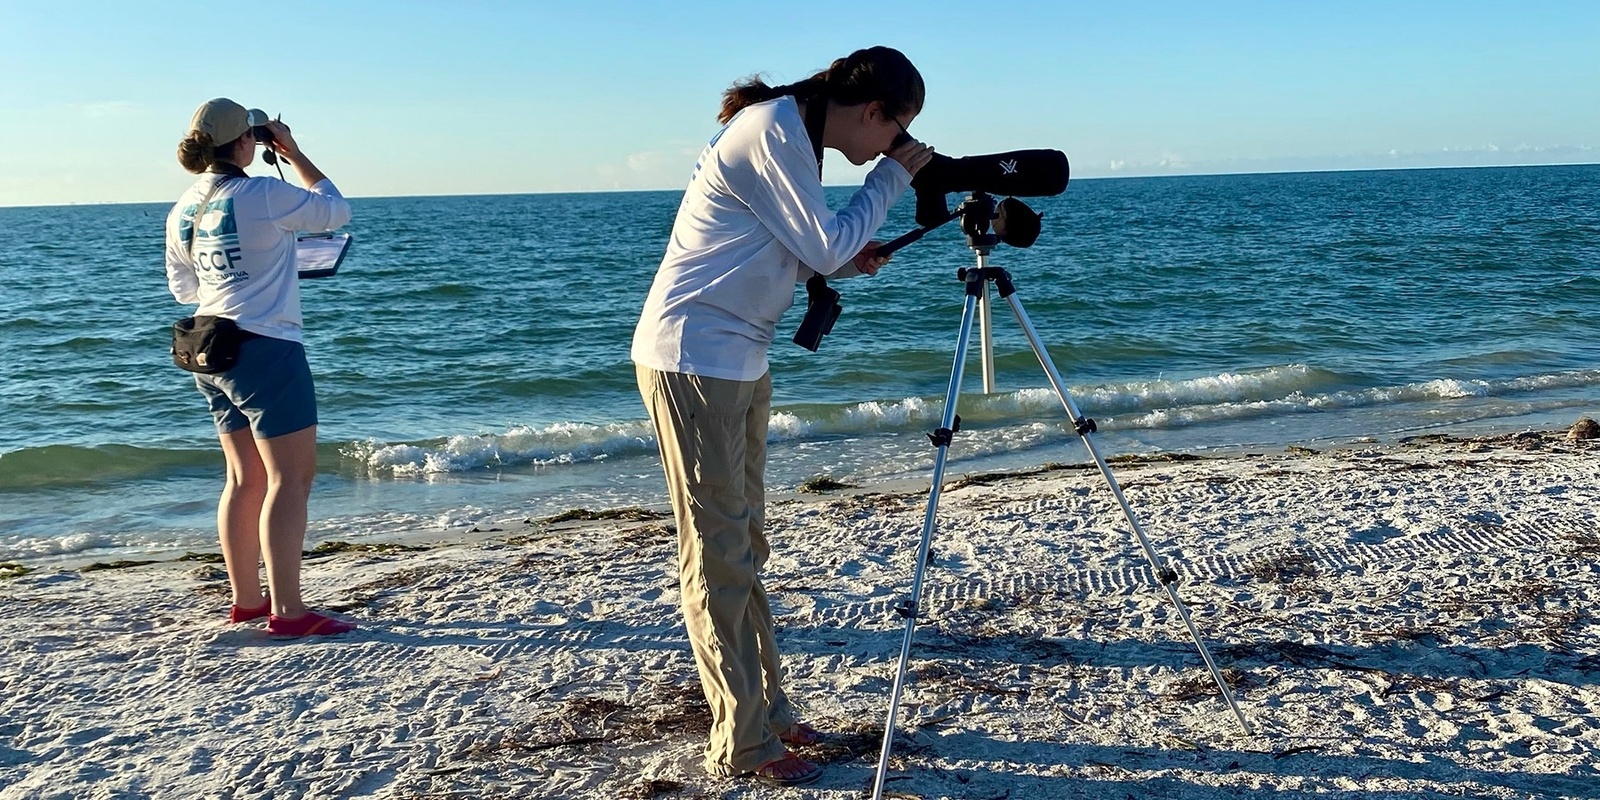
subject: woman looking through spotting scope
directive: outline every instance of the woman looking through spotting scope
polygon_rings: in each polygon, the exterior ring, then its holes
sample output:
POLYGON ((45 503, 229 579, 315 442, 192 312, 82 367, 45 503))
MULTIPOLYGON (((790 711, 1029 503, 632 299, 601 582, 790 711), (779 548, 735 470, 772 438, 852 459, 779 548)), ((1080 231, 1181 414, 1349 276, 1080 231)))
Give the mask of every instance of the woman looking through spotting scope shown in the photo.
POLYGON ((681 608, 713 719, 703 766, 713 775, 744 776, 779 785, 807 784, 821 775, 822 768, 787 751, 786 744, 812 744, 819 734, 800 721, 784 691, 771 611, 758 574, 770 551, 764 531, 766 443, 772 391, 766 355, 782 313, 792 305, 796 284, 815 276, 874 275, 887 259, 874 257, 871 237, 933 151, 904 132, 923 108, 924 83, 906 56, 888 47, 857 50, 804 81, 772 88, 756 77, 734 84, 724 95, 719 122, 725 124, 699 156, 635 333, 631 350, 641 394, 653 423, 678 530, 681 608), (839 151, 853 164, 862 165, 884 155, 846 206, 835 214, 826 204, 819 172, 824 147, 839 151))
POLYGON ((213 332, 192 364, 174 341, 174 359, 195 373, 194 383, 209 405, 227 465, 217 516, 220 542, 232 591, 231 622, 267 618, 267 632, 280 636, 332 635, 352 630, 356 625, 308 610, 301 599, 300 574, 309 496, 315 475, 317 414, 313 383, 304 348, 296 262, 296 231, 327 231, 348 223, 352 210, 333 184, 307 159, 282 122, 266 121, 263 132, 275 152, 293 166, 306 190, 274 178, 248 176, 243 169, 252 163, 257 142, 245 107, 220 97, 200 105, 178 150, 179 165, 200 176, 171 209, 166 226, 166 269, 170 291, 180 304, 198 303, 196 316, 182 322, 213 332), (236 361, 220 372, 206 361, 216 341, 236 353, 236 361), (259 569, 264 554, 269 592, 262 594, 259 569))

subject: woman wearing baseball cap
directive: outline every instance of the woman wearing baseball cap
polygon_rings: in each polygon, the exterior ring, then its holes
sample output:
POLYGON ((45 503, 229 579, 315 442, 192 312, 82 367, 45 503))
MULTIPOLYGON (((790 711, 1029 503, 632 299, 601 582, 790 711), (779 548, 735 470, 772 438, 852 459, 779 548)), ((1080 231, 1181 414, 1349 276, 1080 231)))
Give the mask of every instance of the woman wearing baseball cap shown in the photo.
POLYGON ((332 635, 352 630, 356 625, 308 610, 301 597, 300 573, 309 495, 316 472, 316 407, 313 383, 303 345, 295 253, 297 231, 331 231, 349 222, 351 209, 330 180, 308 160, 282 122, 266 122, 274 152, 292 166, 306 190, 274 178, 248 176, 243 169, 253 162, 257 143, 245 107, 220 97, 201 104, 177 150, 180 165, 201 177, 178 200, 167 218, 165 258, 169 288, 180 304, 199 304, 195 314, 233 320, 241 338, 238 361, 227 371, 193 376, 210 409, 226 460, 226 475, 217 513, 219 536, 232 591, 231 623, 267 618, 267 632, 281 636, 332 635), (264 556, 268 590, 263 594, 259 570, 264 556))

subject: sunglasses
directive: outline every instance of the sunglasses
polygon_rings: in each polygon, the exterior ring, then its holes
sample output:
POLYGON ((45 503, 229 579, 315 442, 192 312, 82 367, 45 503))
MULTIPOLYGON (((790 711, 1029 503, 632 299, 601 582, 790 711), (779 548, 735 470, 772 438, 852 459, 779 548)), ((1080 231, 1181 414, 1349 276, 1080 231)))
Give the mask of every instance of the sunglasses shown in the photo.
POLYGON ((896 119, 891 117, 891 121, 895 123, 896 126, 900 128, 901 133, 898 134, 891 143, 890 149, 895 149, 913 140, 912 136, 903 124, 896 119))

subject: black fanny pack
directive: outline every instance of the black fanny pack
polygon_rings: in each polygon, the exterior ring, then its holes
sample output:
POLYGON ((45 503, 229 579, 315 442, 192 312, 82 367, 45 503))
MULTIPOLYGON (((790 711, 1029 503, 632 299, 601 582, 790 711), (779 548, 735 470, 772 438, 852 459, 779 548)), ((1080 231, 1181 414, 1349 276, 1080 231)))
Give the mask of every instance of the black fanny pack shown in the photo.
POLYGON ((225 372, 237 363, 242 343, 259 335, 240 329, 233 319, 213 316, 195 316, 181 319, 174 323, 171 350, 174 365, 191 372, 213 374, 225 372))

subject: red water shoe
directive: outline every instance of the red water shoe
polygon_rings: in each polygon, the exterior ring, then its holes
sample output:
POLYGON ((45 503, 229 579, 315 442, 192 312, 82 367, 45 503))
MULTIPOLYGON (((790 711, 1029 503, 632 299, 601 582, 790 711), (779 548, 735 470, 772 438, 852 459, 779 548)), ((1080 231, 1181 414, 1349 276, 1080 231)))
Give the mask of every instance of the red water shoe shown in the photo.
POLYGON ((269 635, 283 637, 332 636, 348 632, 356 629, 356 623, 339 620, 309 611, 304 615, 293 620, 270 614, 266 630, 269 635))
POLYGON ((234 605, 230 606, 229 621, 235 624, 254 620, 269 616, 272 608, 270 595, 267 595, 261 608, 249 609, 234 605))

